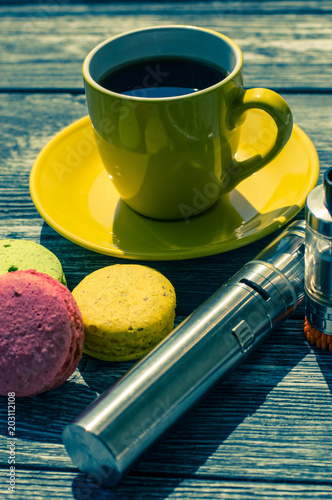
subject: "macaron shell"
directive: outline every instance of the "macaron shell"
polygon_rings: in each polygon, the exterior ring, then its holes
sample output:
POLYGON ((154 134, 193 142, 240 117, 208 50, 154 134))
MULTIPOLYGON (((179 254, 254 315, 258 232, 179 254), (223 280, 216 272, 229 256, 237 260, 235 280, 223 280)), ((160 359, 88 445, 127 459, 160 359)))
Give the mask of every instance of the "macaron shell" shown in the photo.
POLYGON ((9 239, 4 240, 0 240, 0 275, 13 271, 33 269, 38 272, 45 273, 56 279, 65 285, 66 285, 66 281, 60 261, 52 252, 41 245, 29 240, 9 239))
POLYGON ((166 325, 161 326, 162 329, 150 330, 149 337, 140 333, 136 334, 132 331, 130 337, 122 336, 120 334, 116 340, 113 335, 110 334, 109 340, 106 335, 102 338, 86 333, 86 341, 84 344, 84 352, 98 359, 109 361, 126 361, 138 359, 144 356, 149 352, 172 331, 174 326, 175 311, 170 317, 166 325))
POLYGON ((49 390, 63 384, 74 371, 75 371, 82 356, 84 339, 84 328, 82 316, 74 298, 67 288, 66 288, 61 285, 61 290, 59 290, 62 295, 67 307, 67 310, 71 332, 71 341, 67 357, 61 369, 51 384, 44 390, 49 390))
POLYGON ((9 392, 15 392, 16 396, 32 396, 60 385, 76 369, 82 349, 83 339, 83 324, 81 316, 75 302, 67 288, 49 275, 32 270, 7 273, 0 278, 0 394, 5 395, 9 392))
POLYGON ((81 282, 73 291, 74 297, 82 313, 85 332, 84 352, 100 359, 115 361, 121 361, 141 358, 173 329, 175 314, 176 299, 174 288, 167 278, 154 269, 141 265, 121 264, 106 267, 98 270, 84 278, 81 282))

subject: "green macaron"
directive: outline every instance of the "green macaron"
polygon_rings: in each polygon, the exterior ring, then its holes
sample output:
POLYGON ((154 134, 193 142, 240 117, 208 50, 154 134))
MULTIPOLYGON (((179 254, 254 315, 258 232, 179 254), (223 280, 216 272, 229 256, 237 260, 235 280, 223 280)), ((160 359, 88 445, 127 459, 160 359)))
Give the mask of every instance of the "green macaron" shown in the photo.
POLYGON ((56 279, 60 282, 66 285, 66 281, 60 261, 52 252, 41 245, 29 240, 13 239, 6 239, 4 240, 0 240, 0 275, 2 275, 13 271, 33 269, 38 272, 45 273, 56 279))

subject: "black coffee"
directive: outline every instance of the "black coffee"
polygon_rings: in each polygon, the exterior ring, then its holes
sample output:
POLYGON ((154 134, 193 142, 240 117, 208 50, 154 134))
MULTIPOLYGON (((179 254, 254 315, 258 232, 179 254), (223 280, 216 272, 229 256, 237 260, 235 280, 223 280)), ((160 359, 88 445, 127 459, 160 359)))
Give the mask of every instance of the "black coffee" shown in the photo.
POLYGON ((111 71, 102 77, 98 83, 103 87, 117 93, 135 96, 152 98, 161 97, 169 97, 183 95, 207 88, 223 80, 228 75, 225 71, 211 64, 182 57, 158 57, 142 60, 123 66, 111 71))

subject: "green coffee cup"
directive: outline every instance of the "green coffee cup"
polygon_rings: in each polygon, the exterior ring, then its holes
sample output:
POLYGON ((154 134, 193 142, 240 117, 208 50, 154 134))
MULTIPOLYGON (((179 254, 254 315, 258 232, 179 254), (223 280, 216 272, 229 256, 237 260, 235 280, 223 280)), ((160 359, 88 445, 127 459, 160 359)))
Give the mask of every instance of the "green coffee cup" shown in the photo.
POLYGON ((84 61, 83 72, 89 113, 102 161, 122 199, 136 212, 152 218, 168 220, 185 219, 199 214, 209 208, 223 195, 231 191, 243 180, 271 161, 287 143, 292 131, 292 112, 283 98, 271 90, 259 88, 243 90, 242 53, 236 44, 224 35, 208 29, 176 25, 153 27, 132 31, 106 40, 91 51, 84 61), (255 107, 268 113, 275 122, 277 130, 276 137, 268 150, 241 161, 237 159, 241 128, 247 111, 255 107))

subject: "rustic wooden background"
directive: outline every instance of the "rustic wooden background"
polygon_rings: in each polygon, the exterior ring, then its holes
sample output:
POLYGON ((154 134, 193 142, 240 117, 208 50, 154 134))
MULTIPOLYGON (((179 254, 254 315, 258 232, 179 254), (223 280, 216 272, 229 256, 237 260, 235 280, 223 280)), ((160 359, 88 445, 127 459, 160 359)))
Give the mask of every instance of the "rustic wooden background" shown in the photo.
MULTIPOLYGON (((16 401, 16 492, 11 497, 22 499, 157 499, 176 498, 205 499, 332 499, 331 467, 332 463, 332 354, 311 349, 303 337, 303 306, 291 319, 233 374, 221 384, 152 451, 148 454, 119 486, 111 490, 94 483, 74 467, 61 442, 61 430, 99 394, 127 371, 131 363, 105 363, 84 355, 77 371, 64 386, 43 395, 16 401)), ((133 28, 161 24, 192 24, 216 29, 234 39, 244 52, 245 86, 265 86, 280 92, 290 104, 296 122, 309 136, 317 149, 322 174, 330 164, 332 125, 332 2, 328 0, 233 1, 199 2, 77 2, 66 0, 41 0, 34 2, 0 0, 0 117, 1 123, 0 148, 0 238, 25 238, 39 242, 56 253, 62 262, 70 290, 87 274, 103 266, 124 261, 90 252, 61 237, 42 220, 31 201, 28 184, 30 169, 40 149, 62 128, 87 113, 81 74, 82 61, 90 49, 107 37, 133 28)), ((174 262, 153 262, 152 266, 164 273, 174 284, 178 296, 177 322, 181 321, 224 282, 274 238, 275 234, 239 250, 206 258, 174 262)), ((8 498, 7 399, 1 397, 0 474, 0 498, 8 498)))

